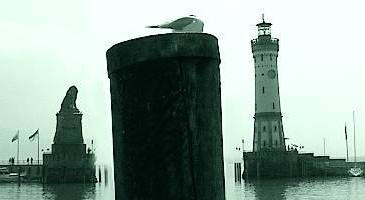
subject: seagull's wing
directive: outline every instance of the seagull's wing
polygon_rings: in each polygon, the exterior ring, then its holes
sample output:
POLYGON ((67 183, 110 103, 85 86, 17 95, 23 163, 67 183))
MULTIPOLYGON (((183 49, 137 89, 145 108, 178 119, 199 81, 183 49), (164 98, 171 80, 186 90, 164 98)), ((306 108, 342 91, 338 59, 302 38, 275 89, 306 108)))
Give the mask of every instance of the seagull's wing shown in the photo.
POLYGON ((169 23, 160 25, 160 28, 169 28, 179 30, 183 29, 184 27, 192 23, 196 19, 194 18, 188 17, 184 17, 182 18, 181 18, 169 23))

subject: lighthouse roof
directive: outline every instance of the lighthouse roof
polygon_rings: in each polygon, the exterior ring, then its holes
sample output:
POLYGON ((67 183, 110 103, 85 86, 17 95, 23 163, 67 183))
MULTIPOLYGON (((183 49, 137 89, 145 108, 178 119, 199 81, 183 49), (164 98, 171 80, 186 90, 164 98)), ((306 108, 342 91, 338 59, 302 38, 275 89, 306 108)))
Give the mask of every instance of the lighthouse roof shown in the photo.
POLYGON ((269 27, 273 24, 269 23, 268 23, 264 21, 260 23, 255 26, 262 27, 269 27))

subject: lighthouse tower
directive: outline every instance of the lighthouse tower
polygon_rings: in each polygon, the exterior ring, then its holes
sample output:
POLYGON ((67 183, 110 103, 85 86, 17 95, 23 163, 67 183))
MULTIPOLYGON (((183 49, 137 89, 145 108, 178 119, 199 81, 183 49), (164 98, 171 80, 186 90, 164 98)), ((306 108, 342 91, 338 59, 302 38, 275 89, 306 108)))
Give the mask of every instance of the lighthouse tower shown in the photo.
POLYGON ((257 23, 258 31, 258 38, 251 40, 251 45, 253 54, 255 71, 255 111, 253 151, 255 152, 266 151, 285 151, 285 143, 283 129, 281 109, 280 104, 279 87, 278 78, 277 61, 279 48, 278 39, 271 37, 271 23, 266 23, 263 16, 263 22, 258 24, 257 23))

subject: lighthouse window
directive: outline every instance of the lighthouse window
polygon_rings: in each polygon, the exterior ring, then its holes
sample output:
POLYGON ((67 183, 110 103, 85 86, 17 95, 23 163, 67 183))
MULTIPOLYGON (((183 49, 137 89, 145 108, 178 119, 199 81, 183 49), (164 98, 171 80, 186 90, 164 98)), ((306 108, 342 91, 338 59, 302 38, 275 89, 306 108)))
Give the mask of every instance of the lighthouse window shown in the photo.
POLYGON ((263 145, 265 148, 266 144, 266 141, 263 141, 263 145))
POLYGON ((262 92, 264 95, 265 90, 263 86, 262 88, 262 92))
POLYGON ((273 105, 273 109, 275 109, 275 103, 273 101, 272 107, 273 105))
POLYGON ((277 131, 277 126, 274 126, 274 130, 277 131))
POLYGON ((263 61, 263 53, 261 56, 261 61, 263 61))
POLYGON ((272 54, 270 54, 270 59, 272 62, 272 54))
POLYGON ((263 76, 264 76, 264 73, 260 74, 263 76))
POLYGON ((263 132, 267 131, 266 130, 266 127, 264 125, 263 127, 263 132))
POLYGON ((275 145, 278 146, 278 142, 279 141, 275 140, 275 145))

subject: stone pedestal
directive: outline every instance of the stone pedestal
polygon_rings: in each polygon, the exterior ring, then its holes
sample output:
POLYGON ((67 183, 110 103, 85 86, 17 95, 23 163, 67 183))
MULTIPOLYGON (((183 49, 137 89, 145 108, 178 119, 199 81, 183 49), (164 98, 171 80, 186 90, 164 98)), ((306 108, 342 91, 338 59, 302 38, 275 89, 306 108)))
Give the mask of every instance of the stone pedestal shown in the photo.
POLYGON ((95 174, 95 155, 91 152, 86 152, 86 146, 83 139, 82 132, 82 113, 76 108, 77 88, 73 85, 68 91, 62 103, 60 111, 56 114, 57 118, 56 132, 54 139, 54 144, 52 144, 52 153, 47 153, 43 154, 43 175, 44 181, 48 183, 83 182, 95 182, 96 179, 95 174))
POLYGON ((221 117, 220 78, 219 66, 220 60, 217 39, 210 34, 174 33, 139 38, 114 45, 107 52, 108 72, 110 80, 112 110, 114 161, 116 200, 129 199, 202 199, 217 200, 225 199, 221 117))

